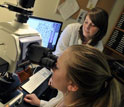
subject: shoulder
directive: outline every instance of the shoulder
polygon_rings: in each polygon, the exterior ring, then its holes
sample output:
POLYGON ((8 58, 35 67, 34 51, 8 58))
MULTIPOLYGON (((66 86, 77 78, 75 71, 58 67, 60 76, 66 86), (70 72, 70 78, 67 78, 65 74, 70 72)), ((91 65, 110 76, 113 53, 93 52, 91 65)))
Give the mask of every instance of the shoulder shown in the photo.
POLYGON ((57 96, 49 100, 47 104, 44 106, 42 107, 54 107, 63 99, 63 95, 62 92, 58 91, 58 92, 57 96))
POLYGON ((80 28, 81 24, 79 23, 72 23, 66 26, 68 27, 66 28, 78 30, 80 28))
MULTIPOLYGON (((65 36, 65 32, 67 35, 67 33, 71 34, 69 33, 73 34, 71 33, 77 33, 79 31, 81 24, 79 23, 70 23, 72 24, 68 24, 65 28, 62 33, 62 36, 64 34, 65 36)), ((69 35, 68 34, 68 36, 69 36, 69 35)))
POLYGON ((104 47, 103 46, 102 40, 101 40, 96 44, 98 45, 95 45, 96 48, 102 52, 104 47))
POLYGON ((68 24, 67 26, 72 27, 79 27, 83 24, 77 23, 70 23, 72 24, 68 24))

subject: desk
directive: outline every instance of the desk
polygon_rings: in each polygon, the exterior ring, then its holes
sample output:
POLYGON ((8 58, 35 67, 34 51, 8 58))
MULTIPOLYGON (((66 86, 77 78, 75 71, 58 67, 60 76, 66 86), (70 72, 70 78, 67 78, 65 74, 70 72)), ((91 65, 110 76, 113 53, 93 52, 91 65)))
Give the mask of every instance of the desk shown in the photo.
MULTIPOLYGON (((21 82, 21 85, 20 86, 24 84, 33 73, 34 69, 28 68, 24 71, 18 72, 17 73, 21 82)), ((35 93, 39 98, 48 87, 48 82, 50 77, 48 78, 46 79, 48 80, 44 80, 46 81, 42 83, 33 93, 35 93)), ((16 106, 18 107, 31 107, 31 105, 26 103, 27 102, 21 101, 23 102, 19 105, 16 106)), ((26 94, 29 94, 27 92, 20 87, 19 87, 23 93, 24 94, 23 98, 26 94)), ((42 68, 40 67, 38 67, 36 71, 37 72, 42 68)))
MULTIPOLYGON (((49 81, 50 77, 45 80, 33 93, 35 93, 37 95, 37 97, 44 100, 48 100, 57 95, 57 90, 56 89, 53 89, 48 86, 48 81, 49 81), (45 93, 47 93, 48 95, 44 97, 44 96, 41 95, 45 95, 45 93), (47 92, 46 92, 47 91, 47 92), (49 93, 49 94, 48 93, 49 93)), ((17 107, 36 107, 31 105, 23 101, 22 102, 20 105, 17 105, 17 107)), ((26 94, 28 94, 25 90, 22 90, 23 93, 24 93, 24 97, 26 94)), ((39 71, 41 68, 38 68, 37 71, 39 71)), ((30 72, 30 71, 27 71, 30 72)), ((23 83, 23 82, 22 82, 23 83)))
MULTIPOLYGON (((12 84, 5 85, 5 83, 2 84, 2 80, 0 84, 0 86, 3 88, 0 88, 0 90, 1 94, 0 92, 1 97, 0 98, 2 103, 5 104, 13 98, 14 100, 16 95, 15 91, 16 93, 18 89, 19 91, 20 89, 19 93, 20 91, 24 94, 23 99, 27 93, 28 94, 26 91, 21 88, 21 85, 23 85, 25 81, 25 79, 28 79, 30 75, 26 73, 30 72, 29 73, 31 74, 31 72, 28 68, 28 71, 26 71, 17 72, 17 75, 15 72, 15 75, 13 75, 14 82, 13 80, 12 84)), ((49 76, 48 78, 32 93, 35 93, 38 97, 39 99, 48 100, 55 96, 56 96, 57 92, 57 90, 53 89, 52 89, 48 86, 48 82, 50 78, 49 76), (53 95, 51 94, 52 92, 53 94, 53 95)), ((23 101, 21 102, 23 103, 19 104, 16 102, 14 102, 14 105, 16 105, 16 107, 36 107, 34 106, 33 106, 23 101)), ((38 72, 41 68, 38 68, 40 69, 37 69, 38 72)))
MULTIPOLYGON (((33 93, 35 93, 39 98, 45 91, 45 89, 46 91, 49 86, 48 85, 49 77, 46 81, 45 79, 45 82, 38 87, 33 93)), ((22 103, 16 107, 36 107, 34 106, 33 106, 23 101, 22 102, 22 103)), ((22 90, 24 94, 24 96, 29 93, 25 92, 27 91, 22 90)))

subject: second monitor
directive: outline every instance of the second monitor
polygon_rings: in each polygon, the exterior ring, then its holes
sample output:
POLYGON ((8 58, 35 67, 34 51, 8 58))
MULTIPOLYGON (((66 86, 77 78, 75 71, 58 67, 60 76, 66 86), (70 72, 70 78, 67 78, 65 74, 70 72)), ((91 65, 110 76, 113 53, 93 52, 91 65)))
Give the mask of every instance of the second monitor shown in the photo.
POLYGON ((42 46, 50 49, 53 51, 55 50, 56 46, 57 43, 59 38, 62 26, 63 23, 60 21, 54 20, 43 18, 38 17, 34 16, 30 16, 27 23, 29 24, 29 26, 36 30, 40 33, 42 40, 42 46))

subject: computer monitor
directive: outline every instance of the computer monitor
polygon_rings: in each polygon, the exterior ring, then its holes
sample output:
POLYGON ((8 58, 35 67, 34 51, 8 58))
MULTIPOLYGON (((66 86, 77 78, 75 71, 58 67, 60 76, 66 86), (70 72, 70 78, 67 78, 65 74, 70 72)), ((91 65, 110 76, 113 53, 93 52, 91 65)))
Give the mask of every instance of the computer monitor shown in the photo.
POLYGON ((36 30, 40 33, 42 40, 42 46, 50 49, 53 51, 55 50, 60 34, 62 25, 63 23, 60 21, 54 20, 43 18, 38 17, 34 16, 30 16, 27 23, 29 24, 29 26, 36 30))

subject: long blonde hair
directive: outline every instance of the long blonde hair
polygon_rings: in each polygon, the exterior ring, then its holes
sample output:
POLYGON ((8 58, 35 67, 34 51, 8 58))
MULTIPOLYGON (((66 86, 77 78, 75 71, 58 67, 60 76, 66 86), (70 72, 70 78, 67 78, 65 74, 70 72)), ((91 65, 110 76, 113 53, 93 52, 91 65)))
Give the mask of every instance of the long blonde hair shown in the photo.
POLYGON ((71 53, 69 62, 68 60, 67 63, 67 74, 68 78, 72 80, 75 84, 77 84, 79 88, 77 92, 76 92, 79 97, 76 102, 75 106, 73 107, 118 107, 120 103, 120 89, 118 81, 114 78, 113 77, 111 74, 109 66, 104 55, 98 50, 97 49, 87 45, 75 45, 70 47, 69 48, 71 53))

